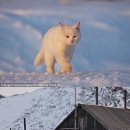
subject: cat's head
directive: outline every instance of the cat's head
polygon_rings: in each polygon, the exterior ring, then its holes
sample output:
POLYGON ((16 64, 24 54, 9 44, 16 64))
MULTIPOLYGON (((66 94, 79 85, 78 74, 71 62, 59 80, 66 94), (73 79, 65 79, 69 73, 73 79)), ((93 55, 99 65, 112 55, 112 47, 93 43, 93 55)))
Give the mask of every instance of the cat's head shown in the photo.
POLYGON ((63 33, 63 38, 66 44, 71 46, 75 46, 79 41, 81 36, 80 31, 80 22, 79 22, 74 25, 65 25, 61 23, 59 23, 61 30, 62 35, 63 33))

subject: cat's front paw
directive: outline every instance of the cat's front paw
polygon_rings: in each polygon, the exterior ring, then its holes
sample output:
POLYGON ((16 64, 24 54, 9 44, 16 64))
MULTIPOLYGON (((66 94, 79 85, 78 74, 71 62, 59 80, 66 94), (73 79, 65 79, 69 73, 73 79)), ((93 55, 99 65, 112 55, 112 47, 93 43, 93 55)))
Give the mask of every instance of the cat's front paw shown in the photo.
POLYGON ((46 74, 54 74, 55 72, 53 68, 49 67, 46 69, 46 74))
POLYGON ((72 70, 72 65, 70 64, 66 64, 66 65, 62 67, 60 73, 62 74, 66 74, 71 72, 72 70))

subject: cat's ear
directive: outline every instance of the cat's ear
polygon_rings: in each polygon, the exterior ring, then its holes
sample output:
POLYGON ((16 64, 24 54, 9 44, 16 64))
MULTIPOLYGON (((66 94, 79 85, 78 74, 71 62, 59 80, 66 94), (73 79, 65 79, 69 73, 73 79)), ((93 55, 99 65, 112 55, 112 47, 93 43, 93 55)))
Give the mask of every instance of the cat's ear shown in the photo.
POLYGON ((75 29, 80 30, 80 22, 79 22, 75 24, 74 27, 75 29))
POLYGON ((62 28, 64 25, 63 23, 59 22, 60 27, 62 28))

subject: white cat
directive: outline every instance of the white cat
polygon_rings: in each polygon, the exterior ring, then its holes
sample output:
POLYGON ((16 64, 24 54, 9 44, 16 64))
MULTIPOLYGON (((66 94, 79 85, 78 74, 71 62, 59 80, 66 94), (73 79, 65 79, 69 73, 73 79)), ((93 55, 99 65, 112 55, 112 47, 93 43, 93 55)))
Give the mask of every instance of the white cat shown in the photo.
POLYGON ((36 57, 34 63, 34 65, 39 65, 44 62, 46 65, 46 69, 47 73, 55 73, 54 68, 54 66, 56 62, 60 64, 61 68, 60 73, 68 73, 72 71, 72 67, 71 62, 70 64, 73 54, 76 45, 79 41, 81 36, 80 33, 80 22, 76 23, 78 24, 72 25, 65 25, 61 23, 59 23, 59 25, 48 30, 43 39, 43 43, 42 47, 40 51, 36 57))

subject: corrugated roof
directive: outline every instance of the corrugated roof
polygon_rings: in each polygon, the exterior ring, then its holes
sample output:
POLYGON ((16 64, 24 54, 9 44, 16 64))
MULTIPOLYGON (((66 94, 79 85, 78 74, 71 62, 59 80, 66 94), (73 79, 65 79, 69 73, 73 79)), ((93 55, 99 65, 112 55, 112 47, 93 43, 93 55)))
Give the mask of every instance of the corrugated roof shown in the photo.
POLYGON ((81 107, 85 110, 98 121, 106 128, 109 130, 130 130, 130 109, 127 109, 113 108, 101 106, 90 105, 86 105, 80 104, 81 107))

